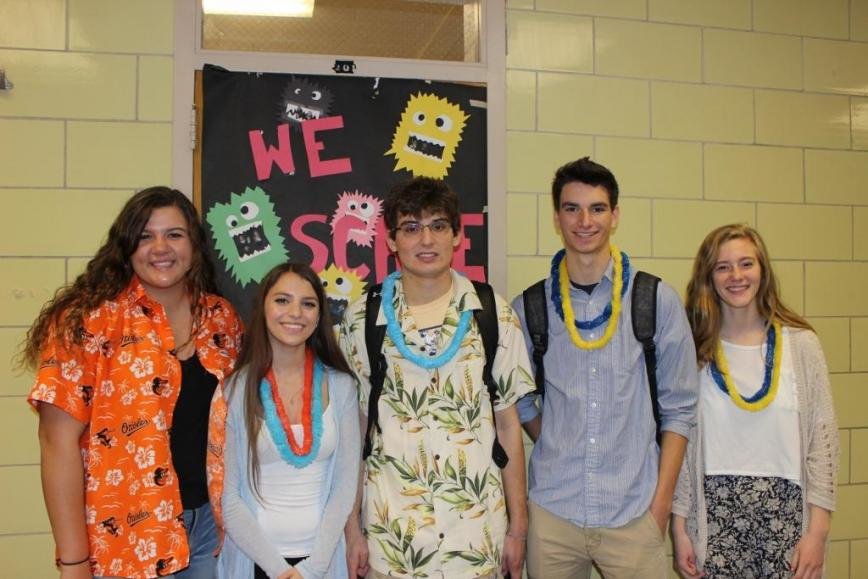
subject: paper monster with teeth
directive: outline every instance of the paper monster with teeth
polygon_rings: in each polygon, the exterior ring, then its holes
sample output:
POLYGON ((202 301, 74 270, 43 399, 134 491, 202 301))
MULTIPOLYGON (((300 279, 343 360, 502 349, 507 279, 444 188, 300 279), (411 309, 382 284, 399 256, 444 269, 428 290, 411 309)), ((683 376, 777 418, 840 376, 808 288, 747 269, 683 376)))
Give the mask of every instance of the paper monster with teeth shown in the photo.
POLYGON ((265 192, 259 187, 245 189, 244 193, 240 195, 232 193, 228 203, 215 203, 208 212, 206 220, 210 227, 220 258, 225 261, 227 269, 243 288, 252 281, 258 282, 272 267, 287 260, 288 253, 284 246, 284 239, 280 231, 280 221, 274 210, 274 205, 265 192))
POLYGON ((435 178, 444 178, 455 157, 455 153, 468 117, 459 106, 433 94, 419 93, 410 97, 393 137, 391 147, 385 154, 393 154, 396 159, 395 171, 406 169, 412 172, 414 176, 425 176, 435 178))
POLYGON ((283 92, 279 105, 280 107, 278 116, 281 121, 289 121, 292 127, 298 128, 303 121, 320 118, 328 115, 333 99, 332 93, 327 89, 301 78, 291 77, 283 92))
POLYGON ((332 319, 335 324, 339 323, 347 306, 361 296, 367 284, 358 277, 354 271, 345 271, 333 263, 319 274, 327 299, 328 305, 332 319))

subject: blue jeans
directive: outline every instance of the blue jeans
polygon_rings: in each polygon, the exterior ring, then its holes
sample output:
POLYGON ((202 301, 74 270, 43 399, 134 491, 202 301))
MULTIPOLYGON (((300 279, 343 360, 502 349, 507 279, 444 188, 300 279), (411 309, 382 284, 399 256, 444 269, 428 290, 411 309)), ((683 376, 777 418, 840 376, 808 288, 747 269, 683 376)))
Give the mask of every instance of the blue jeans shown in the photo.
POLYGON ((214 554, 218 544, 218 533, 210 503, 206 503, 197 509, 184 509, 183 515, 190 553, 190 566, 172 575, 176 579, 214 579, 216 575, 216 565, 217 559, 214 554))

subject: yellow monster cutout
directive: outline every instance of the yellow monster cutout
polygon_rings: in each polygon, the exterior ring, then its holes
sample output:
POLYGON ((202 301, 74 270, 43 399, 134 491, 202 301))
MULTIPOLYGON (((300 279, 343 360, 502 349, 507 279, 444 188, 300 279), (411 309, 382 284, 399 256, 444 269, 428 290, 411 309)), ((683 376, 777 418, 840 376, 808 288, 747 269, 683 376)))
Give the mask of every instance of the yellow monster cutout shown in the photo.
POLYGON ((444 178, 455 157, 455 153, 468 117, 459 106, 435 95, 418 93, 410 98, 395 132, 391 147, 385 154, 393 154, 396 159, 395 171, 406 169, 412 172, 414 176, 425 176, 435 178, 444 178))
POLYGON ((340 322, 344 311, 348 305, 357 299, 362 295, 366 285, 364 281, 360 279, 354 271, 346 271, 337 266, 332 264, 318 274, 327 297, 328 306, 332 317, 332 322, 336 324, 340 322))

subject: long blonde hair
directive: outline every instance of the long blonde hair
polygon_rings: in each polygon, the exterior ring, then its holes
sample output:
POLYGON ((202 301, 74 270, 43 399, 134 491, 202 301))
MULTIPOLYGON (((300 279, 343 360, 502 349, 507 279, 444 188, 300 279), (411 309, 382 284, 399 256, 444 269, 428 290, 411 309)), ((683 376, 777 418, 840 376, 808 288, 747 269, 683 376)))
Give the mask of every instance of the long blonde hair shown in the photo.
POLYGON ((713 274, 722 245, 734 239, 746 239, 754 245, 761 272, 760 285, 755 299, 759 315, 768 323, 777 322, 783 325, 812 330, 810 324, 801 316, 783 304, 779 296, 779 284, 771 265, 766 245, 757 231, 746 224, 728 224, 711 231, 702 242, 695 258, 691 278, 687 287, 686 310, 696 347, 698 365, 703 366, 713 358, 722 323, 722 313, 719 297, 714 289, 713 274))

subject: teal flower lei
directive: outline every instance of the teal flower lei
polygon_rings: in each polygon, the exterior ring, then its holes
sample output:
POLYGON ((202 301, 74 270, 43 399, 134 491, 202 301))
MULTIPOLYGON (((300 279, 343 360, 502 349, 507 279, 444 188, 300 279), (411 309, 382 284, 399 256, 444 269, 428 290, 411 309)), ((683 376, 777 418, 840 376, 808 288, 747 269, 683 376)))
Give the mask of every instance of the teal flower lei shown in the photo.
POLYGON ((292 435, 283 425, 278 414, 270 383, 267 379, 263 378, 260 384, 260 396, 263 406, 266 427, 282 459, 297 468, 304 468, 315 460, 319 452, 323 429, 322 408, 322 389, 323 367, 322 362, 317 358, 314 363, 312 403, 311 407, 312 433, 312 441, 310 450, 307 454, 299 456, 294 453, 287 442, 287 437, 292 435))
MULTIPOLYGON (((565 256, 565 249, 560 249, 552 258, 550 271, 551 279, 551 298, 556 312, 562 321, 564 320, 564 315, 562 299, 559 281, 559 270, 560 264, 565 256)), ((612 304, 611 299, 602 313, 592 320, 585 321, 573 320, 577 329, 584 330, 592 330, 602 325, 608 321, 612 314, 612 304)), ((629 258, 626 253, 621 252, 621 256, 623 265, 622 274, 622 282, 621 297, 623 298, 627 292, 631 271, 629 258)))
POLYGON ((382 285, 381 303, 387 322, 387 330, 390 338, 402 356, 418 366, 427 369, 434 369, 442 366, 452 359, 457 352, 469 328, 472 311, 466 309, 460 316, 458 327, 447 348, 437 356, 431 357, 425 357, 413 352, 406 343, 400 326, 398 322, 393 303, 395 282, 400 276, 400 272, 394 272, 385 278, 382 285))

